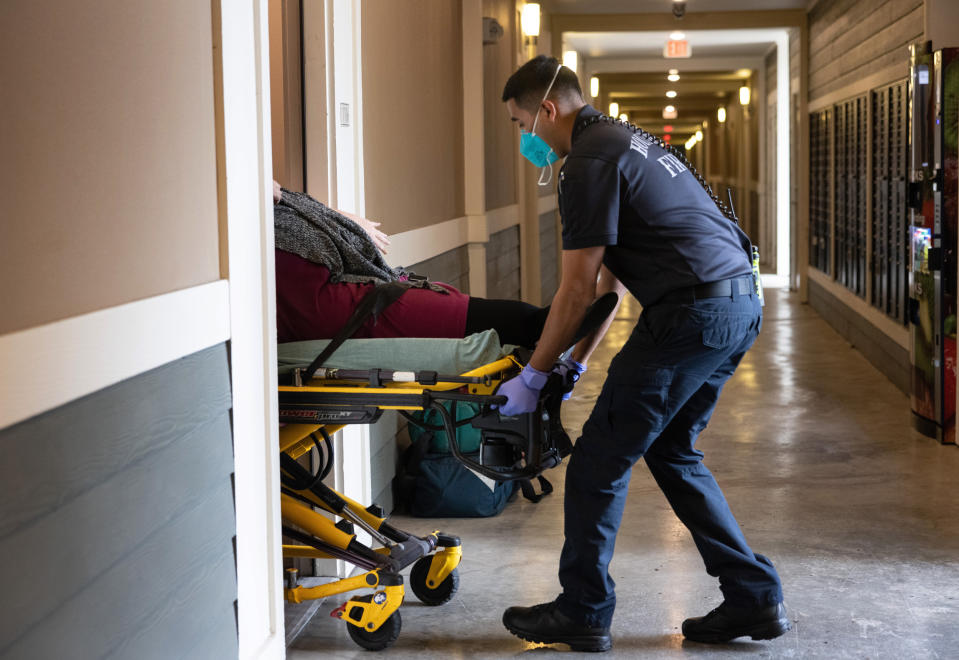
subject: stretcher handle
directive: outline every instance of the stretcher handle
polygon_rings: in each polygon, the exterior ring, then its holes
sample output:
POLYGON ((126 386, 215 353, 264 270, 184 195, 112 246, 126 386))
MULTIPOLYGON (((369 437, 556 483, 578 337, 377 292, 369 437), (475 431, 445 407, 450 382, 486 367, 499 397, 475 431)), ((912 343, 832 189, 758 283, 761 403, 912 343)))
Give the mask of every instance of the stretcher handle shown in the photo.
POLYGON ((507 403, 508 397, 501 395, 491 395, 471 394, 456 392, 431 392, 429 397, 433 400, 445 400, 462 401, 484 405, 503 405, 507 403))
MULTIPOLYGON (((474 471, 496 481, 510 481, 524 479, 531 479, 539 475, 541 471, 533 467, 501 471, 491 469, 465 456, 460 450, 456 438, 454 424, 448 410, 437 400, 432 400, 428 406, 437 411, 441 418, 446 429, 449 447, 454 456, 462 463, 474 471)), ((505 404, 508 397, 501 396, 482 397, 488 399, 490 403, 505 404)))

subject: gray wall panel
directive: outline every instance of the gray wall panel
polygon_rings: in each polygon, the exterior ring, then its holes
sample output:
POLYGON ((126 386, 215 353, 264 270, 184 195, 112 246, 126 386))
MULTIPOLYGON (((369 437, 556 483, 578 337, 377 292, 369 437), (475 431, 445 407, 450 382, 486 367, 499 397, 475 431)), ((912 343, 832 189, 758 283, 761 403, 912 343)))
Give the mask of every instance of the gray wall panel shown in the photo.
POLYGON ((539 216, 539 222, 541 294, 541 303, 545 305, 549 304, 558 288, 560 268, 557 257, 558 252, 557 239, 557 233, 558 215, 556 211, 550 211, 539 216))
POLYGON ((491 234, 487 246, 487 297, 503 299, 520 299, 521 295, 519 225, 491 234))
POLYGON ((161 367, 143 376, 130 379, 0 432, 0 493, 15 494, 15 497, 0 497, 0 539, 33 520, 45 515, 151 453, 157 452, 177 441, 193 426, 232 406, 225 347, 219 346, 161 367), (39 470, 38 455, 44 457, 39 470))
POLYGON ((4 584, 4 616, 0 618, 0 658, 101 657, 116 651, 119 657, 182 657, 210 636, 233 641, 211 657, 235 657, 236 618, 231 616, 224 631, 211 629, 210 613, 220 607, 232 612, 237 592, 232 538, 235 530, 231 475, 233 468, 229 373, 225 346, 221 345, 183 358, 0 432, 0 501, 3 515, 0 530, 0 584, 4 584))
MULTIPOLYGON (((175 655, 172 650, 192 647, 207 637, 207 612, 219 606, 231 608, 236 590, 233 555, 223 551, 231 546, 234 529, 232 492, 228 480, 219 480, 222 487, 169 524, 159 529, 76 595, 66 600, 9 649, 11 657, 34 658, 169 658, 175 655)), ((34 571, 33 582, 42 591, 54 591, 57 585, 42 572, 34 571)))
POLYGON ((908 394, 910 390, 910 362, 908 350, 898 344, 857 313, 845 305, 831 293, 814 281, 809 280, 809 303, 834 329, 866 357, 873 365, 896 385, 899 389, 908 394))
POLYGON ((408 267, 409 270, 428 277, 434 281, 448 283, 465 293, 469 293, 469 267, 468 248, 464 245, 408 267))

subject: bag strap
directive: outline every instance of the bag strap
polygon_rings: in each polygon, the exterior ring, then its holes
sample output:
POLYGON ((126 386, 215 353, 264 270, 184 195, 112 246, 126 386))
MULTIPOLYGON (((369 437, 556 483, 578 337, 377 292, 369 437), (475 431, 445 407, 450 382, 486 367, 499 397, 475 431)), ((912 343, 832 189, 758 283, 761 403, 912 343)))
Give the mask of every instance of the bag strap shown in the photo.
POLYGON ((424 431, 407 449, 404 453, 404 468, 407 474, 413 475, 419 473, 419 467, 427 454, 433 435, 433 431, 424 431))
POLYGON ((544 476, 540 475, 535 478, 539 483, 541 492, 537 494, 531 480, 527 479, 518 480, 524 498, 534 503, 538 503, 544 496, 553 492, 553 486, 544 476))
POLYGON ((313 361, 303 375, 304 381, 312 379, 315 373, 332 354, 365 323, 370 316, 375 317, 390 305, 401 297, 412 285, 406 282, 397 281, 375 285, 361 300, 338 334, 330 341, 326 347, 313 361))

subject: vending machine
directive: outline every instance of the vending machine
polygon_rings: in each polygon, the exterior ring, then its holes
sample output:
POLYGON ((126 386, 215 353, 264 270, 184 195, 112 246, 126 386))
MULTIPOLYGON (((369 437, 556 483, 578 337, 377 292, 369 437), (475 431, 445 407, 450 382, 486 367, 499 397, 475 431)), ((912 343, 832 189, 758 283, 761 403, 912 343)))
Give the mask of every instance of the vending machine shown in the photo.
POLYGON ((956 381, 957 241, 957 203, 959 180, 957 176, 957 133, 959 129, 959 48, 950 48, 934 51, 928 43, 910 47, 910 172, 909 195, 911 243, 910 300, 910 323, 912 375, 911 405, 916 429, 943 442, 955 443, 956 381))

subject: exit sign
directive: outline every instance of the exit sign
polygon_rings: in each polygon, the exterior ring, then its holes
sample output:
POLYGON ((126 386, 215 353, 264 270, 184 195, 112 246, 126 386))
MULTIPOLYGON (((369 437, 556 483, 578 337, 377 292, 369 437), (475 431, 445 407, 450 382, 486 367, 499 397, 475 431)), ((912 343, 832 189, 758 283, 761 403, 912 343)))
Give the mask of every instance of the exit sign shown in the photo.
POLYGON ((691 57, 691 49, 689 46, 688 40, 682 39, 684 40, 668 40, 664 47, 664 58, 687 58, 691 57))

